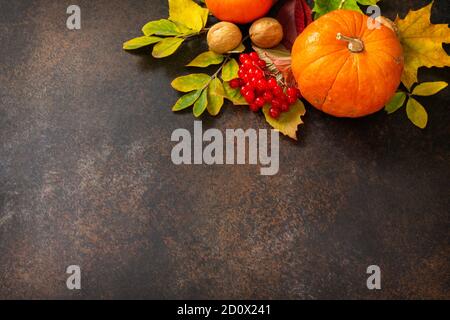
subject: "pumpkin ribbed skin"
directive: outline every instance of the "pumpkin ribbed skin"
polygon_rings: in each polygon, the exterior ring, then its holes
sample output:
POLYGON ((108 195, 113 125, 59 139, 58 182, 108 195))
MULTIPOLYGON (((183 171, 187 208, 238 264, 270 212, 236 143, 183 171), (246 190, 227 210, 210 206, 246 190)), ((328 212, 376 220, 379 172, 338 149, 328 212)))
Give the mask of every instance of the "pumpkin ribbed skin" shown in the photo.
POLYGON ((259 18, 263 17, 270 9, 274 3, 274 0, 206 0, 206 4, 211 13, 217 18, 224 21, 241 24, 244 24, 252 22, 259 18))
POLYGON ((344 10, 335 10, 323 16, 308 26, 295 42, 292 53, 292 68, 300 90, 304 98, 315 107, 328 114, 338 117, 348 117, 352 118, 361 117, 374 113, 382 109, 395 93, 400 83, 404 65, 403 54, 403 49, 394 31, 383 25, 378 29, 370 30, 367 25, 368 17, 356 11, 344 10), (348 37, 362 40, 365 49, 361 52, 352 52, 348 47, 348 42, 336 39, 338 33, 348 37))

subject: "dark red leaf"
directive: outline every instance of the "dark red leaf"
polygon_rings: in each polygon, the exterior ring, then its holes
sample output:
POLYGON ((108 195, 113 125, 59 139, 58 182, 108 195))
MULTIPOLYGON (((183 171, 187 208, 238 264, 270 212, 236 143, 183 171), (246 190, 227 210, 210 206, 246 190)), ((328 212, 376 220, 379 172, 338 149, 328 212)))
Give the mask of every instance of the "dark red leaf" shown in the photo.
POLYGON ((306 21, 305 28, 314 21, 313 20, 313 16, 312 11, 308 4, 307 5, 306 0, 301 0, 303 3, 303 9, 305 13, 306 21))
POLYGON ((306 26, 312 22, 312 13, 311 9, 306 2, 306 0, 285 0, 279 11, 278 10, 277 18, 282 25, 283 26, 284 34, 283 44, 286 48, 291 49, 295 41, 298 36, 306 27, 306 26))
POLYGON ((306 25, 305 26, 306 20, 305 13, 303 8, 303 4, 301 0, 296 0, 295 3, 295 19, 296 25, 297 35, 302 31, 305 29, 306 25))
POLYGON ((297 29, 295 15, 292 13, 295 13, 296 0, 288 0, 280 9, 277 15, 277 20, 282 24, 284 33, 284 37, 282 42, 284 46, 288 48, 292 48, 292 46, 297 36, 297 29))

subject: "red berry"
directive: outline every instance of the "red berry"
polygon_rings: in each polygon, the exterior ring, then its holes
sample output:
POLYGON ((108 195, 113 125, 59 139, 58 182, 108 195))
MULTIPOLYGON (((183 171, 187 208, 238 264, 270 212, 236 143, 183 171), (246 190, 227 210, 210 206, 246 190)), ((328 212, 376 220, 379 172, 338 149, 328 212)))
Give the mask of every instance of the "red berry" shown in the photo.
POLYGON ((252 104, 255 100, 255 94, 253 90, 252 91, 248 91, 243 94, 245 95, 243 95, 246 101, 250 104, 252 104))
POLYGON ((259 79, 263 78, 264 76, 264 72, 259 69, 256 69, 255 73, 255 77, 259 79))
POLYGON ((268 85, 268 88, 272 89, 276 86, 278 86, 277 82, 275 78, 271 78, 267 81, 268 85))
POLYGON ((263 97, 257 97, 255 100, 254 104, 258 106, 259 107, 263 107, 265 103, 265 101, 263 97))
POLYGON ((248 73, 246 73, 242 76, 242 80, 246 83, 248 83, 250 81, 250 77, 248 73))
POLYGON ((239 61, 242 63, 244 63, 245 60, 249 59, 249 55, 244 53, 243 55, 242 53, 239 57, 239 61))
POLYGON ((241 89, 241 91, 245 92, 249 91, 253 91, 254 90, 253 86, 252 86, 248 84, 244 85, 241 89))
POLYGON ((251 91, 253 91, 253 87, 249 85, 244 85, 241 89, 240 91, 243 96, 248 92, 251 91))
POLYGON ((248 83, 254 87, 255 87, 256 90, 256 87, 258 79, 257 79, 254 77, 253 77, 249 79, 248 83))
POLYGON ((256 74, 257 70, 256 68, 252 67, 248 69, 248 74, 252 76, 254 76, 256 74))
POLYGON ((266 68, 266 62, 264 60, 260 59, 257 63, 258 66, 262 68, 266 68))
POLYGON ((252 59, 252 60, 257 62, 258 61, 260 60, 259 55, 255 52, 251 52, 249 55, 250 59, 252 59))
POLYGON ((271 109, 270 107, 269 113, 271 117, 275 119, 279 118, 280 114, 280 110, 276 108, 272 107, 271 109))
POLYGON ((283 101, 281 104, 280 108, 281 112, 285 112, 289 111, 289 105, 288 103, 283 101))
POLYGON ((239 68, 238 74, 239 78, 240 78, 242 79, 246 73, 246 72, 242 67, 240 70, 239 68))
POLYGON ((265 79, 261 78, 258 80, 257 80, 256 84, 256 88, 259 90, 263 91, 267 89, 267 81, 265 79))
POLYGON ((271 102, 272 108, 279 109, 281 108, 281 102, 277 99, 273 99, 271 102))
POLYGON ((229 82, 231 83, 229 83, 231 88, 235 89, 239 87, 240 87, 240 83, 239 79, 234 79, 229 82))
POLYGON ((284 93, 281 87, 277 85, 276 86, 272 88, 272 91, 275 96, 280 97, 283 95, 284 95, 284 93))
POLYGON ((287 96, 290 97, 297 97, 298 93, 297 94, 297 89, 293 87, 289 87, 286 91, 287 96))
POLYGON ((266 91, 265 93, 264 91, 263 97, 266 102, 271 102, 273 99, 273 95, 270 91, 266 91))
POLYGON ((261 108, 257 105, 255 104, 257 103, 252 103, 251 105, 250 103, 250 107, 249 105, 251 111, 256 112, 258 112, 261 108))
POLYGON ((296 97, 298 96, 288 96, 288 102, 290 105, 295 104, 298 98, 296 97))
POLYGON ((253 61, 250 59, 246 59, 245 61, 244 59, 243 65, 246 67, 252 67, 253 65, 253 61))

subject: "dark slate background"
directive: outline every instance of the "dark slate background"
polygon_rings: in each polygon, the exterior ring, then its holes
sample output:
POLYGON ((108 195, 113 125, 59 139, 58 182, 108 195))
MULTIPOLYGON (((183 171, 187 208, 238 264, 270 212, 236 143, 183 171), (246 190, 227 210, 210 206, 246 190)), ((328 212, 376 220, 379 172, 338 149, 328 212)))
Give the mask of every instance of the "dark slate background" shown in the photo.
MULTIPOLYGON (((173 166, 170 160, 172 131, 179 127, 192 130, 194 119, 190 113, 174 114, 169 109, 178 96, 169 86, 172 79, 189 71, 182 66, 206 48, 202 41, 191 41, 181 52, 165 60, 154 60, 147 51, 132 55, 121 50, 122 42, 137 35, 144 22, 167 17, 167 1, 75 0, 82 9, 82 30, 75 32, 66 29, 66 8, 73 2, 45 0, 0 0, 0 298, 289 298, 293 299, 314 298, 450 298, 449 191, 450 172, 449 89, 433 97, 418 99, 426 106, 430 116, 429 127, 423 131, 416 128, 407 120, 404 109, 388 117, 384 112, 359 120, 334 119, 310 108, 298 143, 282 138, 280 148, 281 173, 273 177, 262 177, 255 166, 173 166), (67 291, 65 268, 71 264, 82 265, 82 291, 67 291), (366 288, 366 267, 377 263, 382 269, 382 290, 374 292, 366 288)), ((204 118, 204 128, 267 128, 263 118, 241 108, 227 107, 224 113, 215 119, 204 118)), ((419 8, 428 1, 382 1, 383 13, 392 18, 398 10, 403 17, 410 8, 419 8)), ((450 10, 448 0, 435 0, 433 23, 448 23, 450 10)), ((420 70, 420 80, 449 80, 448 68, 420 70)))

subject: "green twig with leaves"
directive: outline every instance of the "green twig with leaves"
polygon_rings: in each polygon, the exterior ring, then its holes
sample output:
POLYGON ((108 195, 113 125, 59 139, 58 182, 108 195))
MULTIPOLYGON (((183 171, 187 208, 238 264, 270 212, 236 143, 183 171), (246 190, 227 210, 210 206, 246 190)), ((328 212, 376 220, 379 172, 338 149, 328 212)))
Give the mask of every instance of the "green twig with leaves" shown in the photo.
MULTIPOLYGON (((230 81, 238 77, 239 66, 236 60, 232 58, 231 53, 223 55, 215 53, 211 51, 208 51, 199 55, 186 66, 190 67, 205 68, 214 65, 221 65, 212 76, 202 73, 192 74, 176 78, 172 83, 172 87, 178 91, 187 93, 178 100, 172 109, 174 111, 181 111, 193 105, 193 113, 195 117, 199 117, 207 110, 211 116, 215 116, 220 112, 224 103, 224 99, 228 99, 235 105, 243 105, 247 104, 241 95, 238 89, 232 89, 229 84, 230 81)), ((246 48, 241 44, 239 47, 233 50, 233 52, 243 52, 246 48)))
MULTIPOLYGON (((230 87, 229 81, 238 77, 237 73, 239 68, 237 61, 231 55, 245 52, 245 46, 241 43, 238 47, 225 54, 219 54, 209 51, 202 53, 189 63, 187 67, 205 68, 214 65, 221 65, 213 75, 203 73, 191 74, 176 78, 172 83, 173 88, 186 94, 179 98, 173 107, 173 111, 181 111, 193 106, 193 115, 199 117, 207 110, 213 117, 221 111, 225 99, 229 100, 235 105, 243 105, 247 104, 238 90, 230 87)), ((123 48, 127 50, 134 50, 154 44, 152 56, 156 58, 163 58, 174 54, 186 40, 205 34, 210 29, 206 27, 209 13, 207 8, 202 7, 193 1, 189 0, 169 0, 169 18, 149 22, 142 28, 143 36, 135 38, 124 43, 123 48)))
POLYGON ((408 117, 414 125, 422 129, 426 127, 428 120, 428 115, 425 108, 413 97, 416 96, 431 96, 436 94, 447 87, 448 85, 446 82, 441 81, 437 82, 426 82, 419 84, 414 88, 412 92, 405 92, 401 91, 397 92, 388 104, 386 105, 385 110, 389 115, 395 112, 405 105, 406 100, 406 112, 408 117))
POLYGON ((143 26, 142 30, 143 36, 132 39, 123 44, 124 50, 134 50, 154 44, 152 55, 156 58, 162 58, 167 57, 176 52, 185 41, 193 37, 201 35, 209 31, 206 27, 209 14, 209 10, 200 6, 193 1, 177 0, 169 0, 169 15, 168 19, 163 19, 149 22, 143 26))

